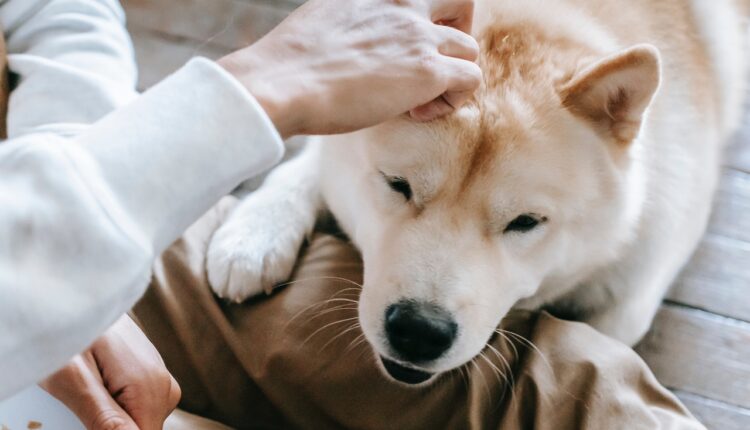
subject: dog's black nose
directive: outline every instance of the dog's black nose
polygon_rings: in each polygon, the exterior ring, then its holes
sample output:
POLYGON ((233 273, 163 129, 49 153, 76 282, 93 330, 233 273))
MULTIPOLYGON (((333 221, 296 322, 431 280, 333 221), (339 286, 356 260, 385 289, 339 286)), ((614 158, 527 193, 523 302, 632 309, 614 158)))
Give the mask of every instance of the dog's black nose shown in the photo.
POLYGON ((436 305, 411 301, 401 301, 388 307, 385 312, 385 332, 392 348, 402 359, 412 362, 422 362, 436 359, 449 349, 455 339, 457 331, 457 325, 449 313, 436 305))

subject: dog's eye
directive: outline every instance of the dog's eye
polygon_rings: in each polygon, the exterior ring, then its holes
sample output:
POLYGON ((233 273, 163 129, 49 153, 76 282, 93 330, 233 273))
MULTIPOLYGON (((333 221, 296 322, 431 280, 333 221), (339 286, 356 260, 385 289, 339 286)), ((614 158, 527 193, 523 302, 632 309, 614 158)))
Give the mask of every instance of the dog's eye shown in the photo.
POLYGON ((412 197, 412 191, 411 187, 409 183, 405 178, 396 176, 389 176, 382 174, 391 189, 395 192, 402 194, 408 202, 412 197))
POLYGON ((504 233, 513 232, 518 232, 523 233, 528 232, 547 220, 545 217, 540 217, 530 214, 524 214, 519 216, 509 223, 505 228, 504 233))

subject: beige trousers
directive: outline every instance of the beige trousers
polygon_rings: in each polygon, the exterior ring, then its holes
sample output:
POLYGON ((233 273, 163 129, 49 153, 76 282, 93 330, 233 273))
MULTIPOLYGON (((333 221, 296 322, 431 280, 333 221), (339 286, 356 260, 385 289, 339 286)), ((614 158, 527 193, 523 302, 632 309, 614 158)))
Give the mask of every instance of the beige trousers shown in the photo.
MULTIPOLYGON (((493 339, 484 354, 462 369, 441 376, 434 384, 424 388, 404 387, 386 379, 376 367, 373 355, 355 324, 357 313, 352 301, 357 299, 363 268, 355 248, 334 236, 317 233, 302 253, 291 284, 271 295, 238 305, 224 303, 213 296, 206 282, 204 255, 211 235, 236 201, 228 197, 185 233, 156 263, 153 285, 134 311, 149 337, 153 340, 185 392, 181 408, 235 428, 364 429, 596 429, 703 429, 670 392, 660 385, 636 352, 583 324, 558 320, 546 314, 514 313, 504 320, 501 328, 515 334, 493 339)), ((193 422, 189 416, 176 416, 172 428, 213 428, 207 421, 193 422)))

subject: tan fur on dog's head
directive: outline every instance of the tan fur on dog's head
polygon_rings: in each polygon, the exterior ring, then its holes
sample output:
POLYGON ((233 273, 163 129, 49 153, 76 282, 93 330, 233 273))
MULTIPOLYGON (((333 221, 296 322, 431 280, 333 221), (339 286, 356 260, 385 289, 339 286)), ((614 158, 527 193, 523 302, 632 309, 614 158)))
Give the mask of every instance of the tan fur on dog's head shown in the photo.
POLYGON ((631 237, 643 203, 639 172, 632 167, 643 116, 659 85, 659 57, 654 47, 637 46, 612 55, 574 39, 548 33, 533 23, 516 23, 512 26, 500 25, 486 29, 480 36, 485 83, 472 102, 449 118, 422 125, 403 119, 361 132, 362 158, 366 164, 361 182, 357 180, 353 215, 342 220, 362 252, 365 265, 365 283, 360 302, 360 321, 367 338, 379 355, 434 374, 460 366, 480 352, 507 311, 515 305, 539 306, 562 295, 595 268, 612 260, 618 247, 631 237), (426 303, 445 311, 456 324, 455 339, 439 358, 417 362, 401 355, 385 331, 385 315, 395 302, 426 303), (526 232, 530 218, 539 223, 526 232))

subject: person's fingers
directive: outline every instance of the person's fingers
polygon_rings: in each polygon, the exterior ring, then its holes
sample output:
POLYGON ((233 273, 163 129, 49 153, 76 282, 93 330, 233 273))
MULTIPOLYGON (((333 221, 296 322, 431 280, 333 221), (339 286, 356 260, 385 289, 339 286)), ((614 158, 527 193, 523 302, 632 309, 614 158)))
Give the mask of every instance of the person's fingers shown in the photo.
POLYGON ((470 35, 472 30, 474 7, 474 0, 428 0, 430 4, 431 18, 433 22, 455 28, 470 35))
POLYGON ((413 109, 409 113, 410 117, 416 121, 421 122, 430 121, 449 114, 454 111, 453 107, 445 101, 445 99, 441 96, 431 102, 413 109))
POLYGON ((179 384, 174 377, 170 376, 170 384, 169 393, 167 397, 167 403, 169 406, 169 410, 165 417, 165 419, 176 409, 181 399, 182 392, 179 384))
POLYGON ((479 54, 479 46, 476 40, 467 34, 453 28, 440 25, 439 30, 441 42, 438 47, 438 52, 443 55, 470 61, 475 61, 479 54))
POLYGON ((165 394, 157 398, 150 397, 148 402, 143 402, 138 397, 142 395, 138 390, 139 386, 131 386, 129 391, 124 391, 117 396, 116 400, 133 419, 141 430, 161 430, 164 426, 165 421, 176 408, 181 397, 181 390, 176 380, 170 375, 164 375, 157 381, 150 382, 155 386, 161 386, 160 391, 165 394))
POLYGON ((464 105, 473 95, 477 88, 481 85, 482 77, 481 70, 477 64, 467 61, 449 57, 445 57, 439 66, 444 76, 444 85, 445 91, 441 96, 430 102, 410 110, 409 113, 412 118, 418 121, 429 121, 448 114, 464 105))
POLYGON ((92 345, 91 352, 97 361, 102 364, 102 375, 108 386, 115 394, 115 400, 132 418, 141 430, 158 430, 162 428, 165 420, 178 404, 180 392, 177 383, 167 369, 158 352, 134 322, 128 317, 123 317, 101 338, 92 345))
POLYGON ((447 81, 446 86, 446 91, 442 96, 445 101, 455 109, 459 109, 466 101, 470 99, 481 84, 482 80, 482 72, 479 66, 475 63, 453 58, 445 58, 444 69, 447 81))
POLYGON ((96 364, 90 356, 84 357, 78 355, 67 366, 45 380, 39 385, 63 403, 75 414, 88 430, 140 430, 136 424, 112 397, 106 389, 98 372, 96 364))
POLYGON ((161 373, 145 366, 133 357, 116 357, 117 351, 123 351, 119 348, 106 348, 99 345, 96 351, 98 361, 106 362, 118 359, 127 360, 127 364, 114 369, 119 373, 115 376, 111 375, 112 369, 103 375, 114 390, 114 399, 129 415, 141 430, 154 430, 161 429, 164 421, 174 407, 169 401, 169 393, 171 389, 171 376, 165 371, 161 373), (120 380, 127 382, 119 385, 120 380))
POLYGON ((471 99, 475 91, 471 90, 472 91, 456 91, 446 92, 442 97, 445 101, 455 109, 461 108, 465 103, 471 99))

